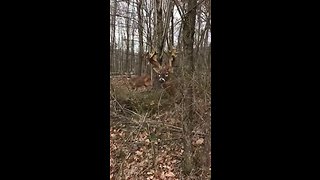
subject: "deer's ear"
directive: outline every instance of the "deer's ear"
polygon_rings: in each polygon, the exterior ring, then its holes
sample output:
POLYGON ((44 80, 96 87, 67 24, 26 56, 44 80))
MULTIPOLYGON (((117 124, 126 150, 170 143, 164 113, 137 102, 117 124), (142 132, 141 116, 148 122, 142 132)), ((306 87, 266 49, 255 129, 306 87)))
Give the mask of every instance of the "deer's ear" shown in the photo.
POLYGON ((158 67, 153 67, 153 69, 156 73, 160 73, 160 68, 158 67))

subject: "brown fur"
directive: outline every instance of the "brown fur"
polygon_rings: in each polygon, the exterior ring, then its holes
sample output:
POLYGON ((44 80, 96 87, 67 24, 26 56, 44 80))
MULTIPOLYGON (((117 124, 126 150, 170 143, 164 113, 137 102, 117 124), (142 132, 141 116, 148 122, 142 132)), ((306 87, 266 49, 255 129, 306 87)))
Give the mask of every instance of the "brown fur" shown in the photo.
POLYGON ((176 89, 174 81, 167 81, 163 83, 162 84, 162 88, 164 88, 168 94, 172 96, 176 94, 176 89))
POLYGON ((151 86, 151 79, 149 75, 144 75, 140 76, 132 77, 129 81, 129 83, 132 89, 136 89, 144 86, 144 87, 148 88, 147 87, 151 86))

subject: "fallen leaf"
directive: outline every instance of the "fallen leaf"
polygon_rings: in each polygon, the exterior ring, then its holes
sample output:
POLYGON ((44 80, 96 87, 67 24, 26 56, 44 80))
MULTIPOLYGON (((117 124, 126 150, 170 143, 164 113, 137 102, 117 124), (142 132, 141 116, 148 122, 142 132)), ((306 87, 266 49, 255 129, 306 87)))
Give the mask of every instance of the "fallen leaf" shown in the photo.
POLYGON ((202 138, 201 138, 197 140, 195 144, 200 145, 204 143, 204 139, 202 138))
POLYGON ((169 172, 164 175, 167 177, 174 177, 176 175, 172 172, 169 172))
POLYGON ((160 176, 160 179, 165 179, 166 177, 163 171, 160 176))
POLYGON ((135 153, 140 156, 144 153, 140 151, 136 151, 135 153))

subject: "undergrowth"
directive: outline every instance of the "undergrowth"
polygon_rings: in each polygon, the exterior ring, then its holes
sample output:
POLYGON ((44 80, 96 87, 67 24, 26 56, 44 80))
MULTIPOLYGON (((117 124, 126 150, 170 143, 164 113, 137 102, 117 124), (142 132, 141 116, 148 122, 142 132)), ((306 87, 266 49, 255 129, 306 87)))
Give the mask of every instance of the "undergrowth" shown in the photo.
MULTIPOLYGON (((185 179, 181 169, 183 146, 182 124, 183 108, 181 102, 180 104, 162 90, 145 89, 131 90, 125 78, 114 78, 111 79, 110 100, 110 122, 111 126, 110 133, 111 137, 110 142, 110 179, 185 179)), ((211 138, 210 134, 211 130, 211 100, 210 85, 207 77, 201 77, 189 83, 195 83, 195 88, 194 105, 197 119, 194 124, 192 141, 194 148, 193 154, 196 167, 188 178, 191 179, 210 179, 211 175, 211 138)))

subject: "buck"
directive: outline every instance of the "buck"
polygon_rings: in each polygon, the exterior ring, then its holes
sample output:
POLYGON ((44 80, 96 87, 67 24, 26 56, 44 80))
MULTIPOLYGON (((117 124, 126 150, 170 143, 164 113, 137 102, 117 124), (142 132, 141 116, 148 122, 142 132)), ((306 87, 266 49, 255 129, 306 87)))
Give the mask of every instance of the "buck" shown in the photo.
POLYGON ((145 74, 145 75, 133 77, 129 80, 129 83, 132 89, 135 90, 138 88, 145 86, 144 87, 146 88, 150 86, 151 86, 151 80, 150 76, 145 74))
POLYGON ((176 82, 173 79, 173 71, 172 62, 175 60, 176 54, 177 53, 175 49, 171 50, 173 51, 169 51, 170 55, 170 57, 168 61, 168 63, 166 63, 162 66, 157 60, 157 54, 153 49, 152 53, 149 53, 149 63, 153 65, 153 69, 157 74, 158 80, 160 83, 162 88, 165 89, 168 94, 173 95, 176 93, 176 89, 175 86, 176 82))

